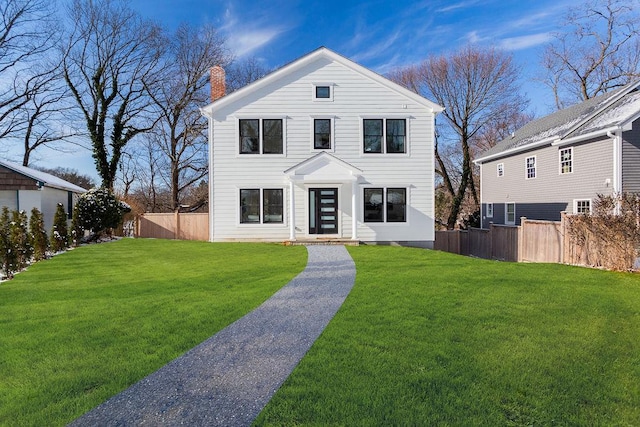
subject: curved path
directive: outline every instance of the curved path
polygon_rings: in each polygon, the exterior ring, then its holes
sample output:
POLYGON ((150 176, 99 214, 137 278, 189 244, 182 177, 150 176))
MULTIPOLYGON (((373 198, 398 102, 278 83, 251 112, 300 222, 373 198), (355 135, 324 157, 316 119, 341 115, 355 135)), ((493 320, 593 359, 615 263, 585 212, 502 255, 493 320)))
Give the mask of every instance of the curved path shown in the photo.
POLYGON ((344 246, 308 246, 308 263, 305 270, 258 308, 183 355, 71 423, 72 426, 190 425, 205 426, 241 426, 250 425, 321 333, 340 307, 353 286, 356 272, 354 263, 344 246))

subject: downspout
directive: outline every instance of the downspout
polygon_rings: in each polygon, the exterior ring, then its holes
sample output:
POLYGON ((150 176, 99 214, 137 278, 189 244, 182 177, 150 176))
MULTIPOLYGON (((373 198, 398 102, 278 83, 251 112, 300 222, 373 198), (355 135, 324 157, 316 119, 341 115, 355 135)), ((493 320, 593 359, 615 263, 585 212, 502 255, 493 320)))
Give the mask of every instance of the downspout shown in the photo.
MULTIPOLYGON (((611 131, 607 131, 607 137, 611 138, 613 143, 613 185, 612 192, 614 197, 622 194, 622 136, 620 130, 616 130, 615 133, 611 131)), ((619 215, 620 209, 619 200, 616 204, 615 213, 619 215)))

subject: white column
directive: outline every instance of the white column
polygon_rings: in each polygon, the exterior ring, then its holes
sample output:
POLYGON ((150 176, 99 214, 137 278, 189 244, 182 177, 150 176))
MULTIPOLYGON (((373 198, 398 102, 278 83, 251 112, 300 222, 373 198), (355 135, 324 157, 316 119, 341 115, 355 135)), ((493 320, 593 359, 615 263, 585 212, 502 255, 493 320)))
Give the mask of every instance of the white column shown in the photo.
POLYGON ((292 241, 296 240, 295 233, 295 199, 294 182, 290 178, 289 185, 289 196, 290 200, 289 207, 289 216, 290 234, 289 239, 292 241))
POLYGON ((357 180, 352 181, 352 233, 351 240, 357 240, 357 235, 358 213, 357 205, 358 195, 358 189, 357 180))

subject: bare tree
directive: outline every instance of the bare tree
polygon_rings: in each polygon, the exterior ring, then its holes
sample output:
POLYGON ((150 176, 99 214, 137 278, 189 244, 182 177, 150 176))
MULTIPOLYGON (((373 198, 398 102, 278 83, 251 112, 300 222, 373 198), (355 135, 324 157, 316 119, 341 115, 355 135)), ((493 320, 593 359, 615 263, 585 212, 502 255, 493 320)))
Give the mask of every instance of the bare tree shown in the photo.
POLYGON ((183 191, 201 180, 208 172, 207 123, 198 109, 209 101, 209 69, 214 65, 226 65, 228 59, 223 40, 213 27, 196 28, 183 24, 176 31, 169 41, 166 57, 167 65, 164 77, 157 85, 148 88, 160 118, 155 132, 157 147, 163 152, 167 165, 168 185, 171 190, 171 207, 174 211, 181 205, 183 191))
POLYGON ((448 229, 453 229, 459 221, 459 215, 468 190, 476 209, 479 203, 477 187, 474 181, 473 158, 473 144, 488 127, 517 112, 523 112, 528 103, 519 93, 517 82, 519 71, 512 61, 512 57, 498 50, 468 46, 448 56, 431 56, 419 65, 395 72, 390 75, 391 79, 433 100, 446 108, 443 113, 446 123, 439 124, 435 147, 436 171, 447 194, 450 201, 447 218, 443 221, 448 229))
POLYGON ((572 7, 567 13, 563 27, 569 31, 556 33, 552 42, 547 46, 543 56, 542 64, 546 71, 544 81, 553 91, 556 106, 559 110, 570 104, 592 98, 607 91, 627 84, 630 80, 640 77, 640 15, 640 0, 590 0, 578 8, 572 7))
POLYGON ((75 25, 64 46, 63 73, 74 99, 84 119, 90 138, 97 170, 102 180, 102 187, 113 188, 123 149, 134 137, 153 128, 155 121, 150 111, 150 101, 146 87, 153 87, 160 76, 158 68, 162 54, 162 31, 157 25, 144 20, 127 6, 124 1, 112 0, 95 1, 91 0, 73 0, 69 10, 70 19, 75 25))
POLYGON ((58 177, 81 187, 88 190, 96 186, 94 179, 90 176, 79 173, 76 169, 61 167, 57 167, 52 169, 44 168, 37 168, 37 169, 50 174, 58 177))
POLYGON ((230 93, 243 87, 263 77, 272 71, 270 68, 264 66, 259 59, 254 56, 241 60, 237 60, 230 64, 226 71, 227 78, 226 85, 227 92, 230 93))
POLYGON ((43 0, 4 0, 0 5, 0 138, 11 136, 24 131, 25 127, 25 119, 23 114, 23 109, 32 98, 36 94, 43 90, 41 75, 34 71, 36 64, 43 60, 51 51, 54 45, 55 30, 52 5, 48 2, 43 0))

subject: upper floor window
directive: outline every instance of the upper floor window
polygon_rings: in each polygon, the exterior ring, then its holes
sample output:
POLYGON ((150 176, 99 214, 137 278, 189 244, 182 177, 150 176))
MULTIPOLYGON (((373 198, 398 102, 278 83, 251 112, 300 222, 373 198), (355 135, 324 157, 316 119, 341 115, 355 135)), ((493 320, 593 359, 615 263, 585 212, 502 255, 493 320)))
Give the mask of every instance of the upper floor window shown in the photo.
POLYGON ((531 179, 536 177, 536 157, 534 156, 526 158, 526 177, 527 179, 531 179))
POLYGON ((559 150, 560 174, 568 174, 573 172, 573 147, 569 148, 559 150))
POLYGON ((364 222, 406 222, 406 188, 364 188, 364 222))
POLYGON ((366 153, 406 153, 406 142, 407 136, 405 119, 363 119, 363 151, 366 153))
POLYGON ((332 144, 331 119, 314 119, 314 149, 332 149, 332 144))
POLYGON ((591 212, 591 200, 589 199, 585 199, 581 200, 574 200, 574 213, 579 214, 590 214, 591 212))
POLYGON ((239 119, 239 126, 240 154, 283 154, 283 119, 239 119))
POLYGON ((313 86, 313 101, 333 101, 333 93, 334 89, 333 84, 329 83, 314 83, 313 86))
POLYGON ((500 177, 504 176, 504 163, 501 163, 497 164, 497 176, 500 177))
POLYGON ((240 189, 240 223, 245 224, 252 224, 283 223, 283 189, 240 189))

